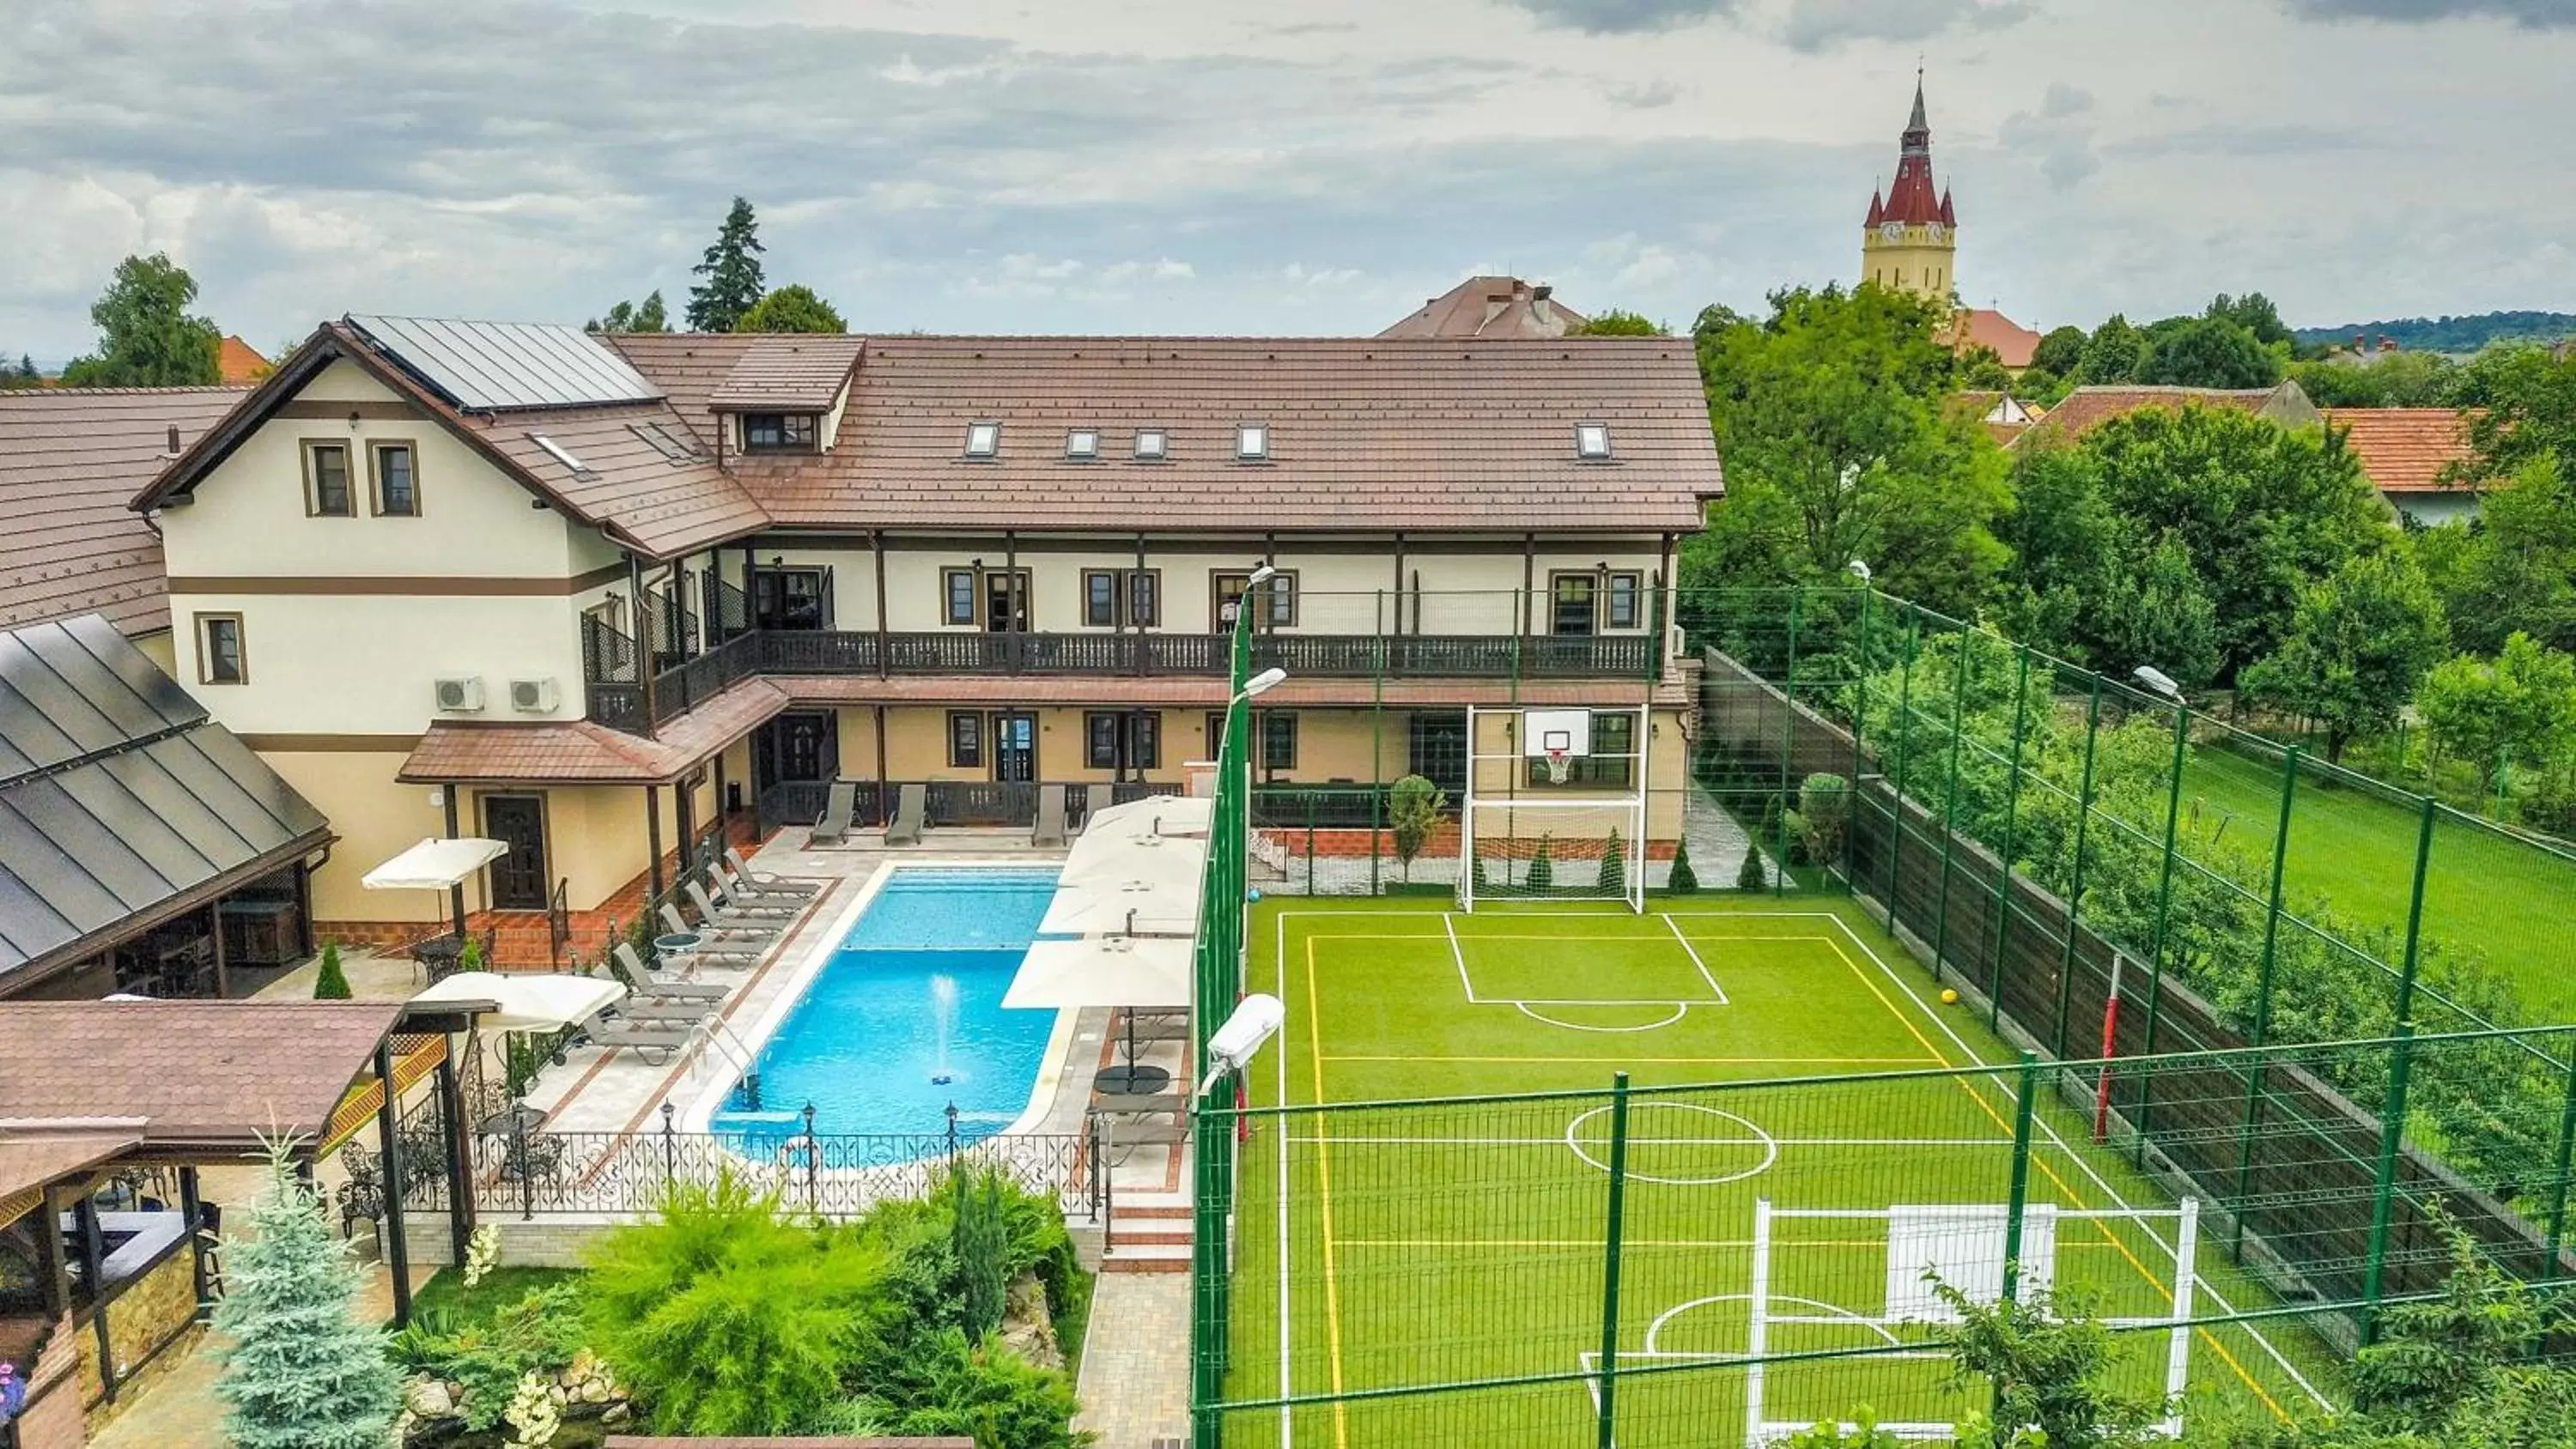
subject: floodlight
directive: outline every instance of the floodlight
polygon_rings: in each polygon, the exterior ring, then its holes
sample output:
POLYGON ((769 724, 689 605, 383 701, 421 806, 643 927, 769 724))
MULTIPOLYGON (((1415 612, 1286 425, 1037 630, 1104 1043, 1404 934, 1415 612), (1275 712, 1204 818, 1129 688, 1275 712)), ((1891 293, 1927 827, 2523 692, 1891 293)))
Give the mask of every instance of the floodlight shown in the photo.
POLYGON ((1285 681, 1288 676, 1284 668, 1275 667, 1264 671, 1248 679, 1242 689, 1231 702, 1239 702, 1265 693, 1285 681))
POLYGON ((1871 567, 1863 560, 1854 557, 1847 565, 1848 571, 1862 583, 1867 584, 1873 579, 1871 567))
POLYGON ((1210 1066, 1196 1093, 1204 1096, 1224 1074, 1242 1070, 1262 1045, 1284 1024, 1284 1006, 1276 996, 1257 993, 1246 996, 1225 1023, 1218 1027, 1206 1046, 1210 1066))
POLYGON ((2151 666, 2141 665, 2133 670, 2132 677, 2136 682, 2150 691, 2180 703, 2182 697, 2178 685, 2172 678, 2151 666))
POLYGON ((1277 571, 1273 565, 1265 563, 1253 569, 1247 579, 1247 589, 1261 585, 1276 576, 1277 571))

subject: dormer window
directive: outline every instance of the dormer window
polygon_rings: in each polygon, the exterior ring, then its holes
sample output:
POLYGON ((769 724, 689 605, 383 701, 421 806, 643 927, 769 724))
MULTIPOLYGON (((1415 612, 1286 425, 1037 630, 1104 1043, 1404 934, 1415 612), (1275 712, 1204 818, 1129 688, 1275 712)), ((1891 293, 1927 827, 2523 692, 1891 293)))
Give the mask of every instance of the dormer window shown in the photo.
POLYGON ((1266 423, 1245 423, 1238 426, 1236 455, 1239 461, 1265 461, 1269 455, 1269 435, 1266 423))
POLYGON ((1169 455, 1169 437, 1167 431, 1160 429, 1140 429, 1134 436, 1133 457, 1139 460, 1150 461, 1164 461, 1169 455))
POLYGON ((1066 459, 1074 461, 1092 461, 1098 459, 1100 448, 1100 433, 1095 429, 1074 429, 1067 432, 1065 448, 1066 459))
POLYGON ((972 422, 968 429, 963 456, 973 459, 992 459, 997 457, 1000 427, 999 422, 972 422))
POLYGON ((1578 458, 1587 461, 1608 461, 1612 455, 1610 430, 1608 424, 1587 422, 1576 424, 1575 437, 1578 458))
POLYGON ((744 413, 742 417, 744 447, 746 452, 815 452, 819 419, 810 414, 768 413, 744 413))

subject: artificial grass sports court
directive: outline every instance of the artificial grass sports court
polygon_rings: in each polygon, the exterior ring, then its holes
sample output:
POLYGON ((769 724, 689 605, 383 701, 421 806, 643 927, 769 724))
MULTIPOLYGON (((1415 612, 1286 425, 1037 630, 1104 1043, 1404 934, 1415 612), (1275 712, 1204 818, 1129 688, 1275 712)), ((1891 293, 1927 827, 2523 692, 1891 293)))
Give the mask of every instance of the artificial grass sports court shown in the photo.
MULTIPOLYGON (((1713 1361, 1748 1349, 1757 1198, 1792 1213, 1979 1204, 1996 1216, 2011 1195, 2017 1073, 1961 1074, 1959 1067, 2017 1061, 1964 1006, 1941 1006, 1929 977, 1851 905, 1833 898, 1715 897, 1663 903, 1642 918, 1610 905, 1505 905, 1463 915, 1411 900, 1268 900, 1252 912, 1249 987, 1281 996, 1288 1022, 1251 1071, 1252 1106, 1401 1103, 1250 1117, 1240 1150, 1227 1400, 1238 1404, 1332 1394, 1339 1402, 1234 1410, 1224 1420, 1226 1446, 1595 1444, 1606 1265, 1611 1076, 1624 1069, 1632 1081, 1619 1265, 1615 1439, 1631 1449, 1740 1444, 1746 1428, 1747 1370, 1713 1361), (1472 1105, 1420 1099, 1554 1093, 1472 1105)), ((1774 1314, 1766 1354, 1869 1354, 1775 1363, 1761 1375, 1765 1419, 1953 1420, 1983 1405, 1952 1387, 1891 1295, 1918 1288, 1919 1273, 1892 1267, 1886 1216, 1774 1218, 1767 1284, 1774 1314)), ((2068 1214, 2025 1235, 2054 1233, 2054 1278, 2111 1317, 2163 1318, 2172 1311, 2179 1218, 2170 1199, 2089 1138, 2086 1117, 2048 1093, 2036 1115, 2025 1200, 2068 1214), (2083 1216, 2124 1207, 2167 1211, 2160 1217, 2083 1216)), ((2296 1411, 2337 1390, 2332 1356, 2292 1318, 2190 1330, 2185 1414, 2296 1411)), ((2196 1250, 2194 1317, 2274 1307, 2207 1235, 2196 1250)), ((2123 1338, 2123 1377, 2144 1388, 2163 1385, 2175 1335, 2159 1329, 2123 1338)), ((1953 1223, 1945 1255, 1965 1277, 2002 1271, 1990 1241, 1953 1223)))

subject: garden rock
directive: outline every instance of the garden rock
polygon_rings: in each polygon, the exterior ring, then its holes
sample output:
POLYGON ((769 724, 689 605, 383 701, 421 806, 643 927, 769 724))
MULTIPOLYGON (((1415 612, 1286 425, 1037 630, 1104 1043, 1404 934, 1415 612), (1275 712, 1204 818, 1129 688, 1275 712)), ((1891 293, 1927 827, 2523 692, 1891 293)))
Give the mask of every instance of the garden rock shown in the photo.
POLYGON ((1000 1335, 1005 1346, 1026 1360, 1042 1368, 1061 1370, 1065 1365, 1040 1280, 1032 1273, 1024 1273, 1009 1285, 1000 1335))
POLYGON ((436 1378, 424 1376, 413 1380, 406 1386, 404 1405, 415 1417, 422 1420, 436 1420, 451 1417, 458 1412, 458 1393, 449 1384, 436 1378))

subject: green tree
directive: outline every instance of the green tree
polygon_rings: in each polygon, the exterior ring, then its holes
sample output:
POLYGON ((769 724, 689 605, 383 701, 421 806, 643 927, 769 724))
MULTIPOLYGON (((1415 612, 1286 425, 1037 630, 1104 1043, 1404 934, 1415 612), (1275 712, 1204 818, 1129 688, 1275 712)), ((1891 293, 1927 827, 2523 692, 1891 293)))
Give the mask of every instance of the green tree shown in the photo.
POLYGON ((2026 1289, 2015 1299, 1980 1302, 1937 1280, 1932 1286, 1953 1319, 1935 1332, 1952 1359, 1952 1384, 1989 1387, 1995 1412, 1977 1435, 1961 1434, 1961 1443, 2044 1446, 2048 1449, 2130 1449, 2159 1442, 2164 1405, 2122 1384, 2118 1349, 2113 1336, 2083 1299, 2046 1288, 2026 1289))
POLYGON ((2264 347, 2287 347, 2294 342, 2293 332, 2283 323, 2275 304, 2263 293, 2252 292, 2233 298, 2223 293, 2217 295, 2203 314, 2206 318, 2223 320, 2242 328, 2264 347))
POLYGON ((1839 860, 1849 817, 1850 794, 1847 780, 1841 775, 1821 772, 1808 775, 1800 784, 1798 806, 1783 817, 1788 827, 1797 832, 1805 844, 1808 861, 1818 866, 1830 866, 1839 860))
POLYGON ((743 333, 785 333, 838 334, 846 332, 846 324, 838 312, 809 288, 801 284, 790 284, 767 294, 739 318, 732 330, 743 333))
POLYGON ((641 303, 621 301, 613 305, 602 318, 592 320, 585 325, 587 331, 618 333, 665 333, 670 331, 663 294, 657 289, 648 294, 641 303))
POLYGON ((2391 729, 2428 671, 2444 654, 2448 633, 2440 601, 2409 553, 2394 546, 2358 554, 2302 593, 2288 633, 2279 650, 2245 670, 2240 681, 2248 695, 2303 715, 2325 728, 2328 762, 2338 764, 2354 736, 2391 729))
POLYGON ((1865 558, 1887 590, 1950 612, 1970 612, 1982 603, 2007 557, 1991 526, 2009 506, 2003 457, 1978 422, 1945 405, 1958 361, 1936 335, 1945 318, 1935 306, 1876 286, 1796 290, 1775 294, 1767 321, 1729 321, 1699 335, 1698 350, 1720 449, 1728 462, 1729 498, 1711 513, 1708 530, 1686 544, 1681 569, 1685 585, 1775 585, 1841 577, 1849 561, 1865 558))
POLYGON ((1961 388, 2008 392, 2014 390, 2015 378, 1992 347, 1977 345, 1959 356, 1955 382, 1961 388))
POLYGON ((212 320, 186 311, 199 295, 195 280, 164 253, 147 257, 129 256, 118 265, 107 289, 89 311, 102 336, 98 351, 68 364, 62 376, 66 385, 83 387, 204 385, 219 382, 220 330, 212 320))
POLYGON ((2495 479, 2510 476, 2542 456, 2555 457, 2562 469, 2576 467, 2576 348, 2556 350, 2535 345, 2492 349, 2470 361, 2455 393, 2456 404, 2484 409, 2469 416, 2468 431, 2473 457, 2460 471, 2469 478, 2495 479))
POLYGON ((706 332, 735 331, 742 317, 758 303, 766 289, 760 256, 765 249, 758 237, 755 212, 748 200, 737 195, 715 238, 692 273, 706 280, 691 288, 686 313, 691 330, 706 332))
POLYGON ((2081 363, 2087 341, 2085 330, 2072 325, 2061 325, 2045 335, 2033 351, 2032 367, 2062 377, 2074 375, 2081 363))
POLYGON ((2225 317, 2213 316, 2184 321, 2155 341, 2139 371, 2138 380, 2148 384, 2240 389, 2269 387, 2283 380, 2285 365, 2282 355, 2259 342, 2253 333, 2225 317))
POLYGON ((2112 384, 2136 381, 2146 360, 2147 346, 2145 337, 2122 314, 2115 314, 2098 326, 2086 342, 2075 376, 2080 384, 2112 384))
POLYGON ((2481 794, 2492 796, 2499 771, 2511 763, 2544 760, 2576 742, 2576 657, 2548 648, 2525 634, 2515 633, 2492 659, 2457 654, 2430 669, 2418 694, 2417 709, 2439 755, 2468 763, 2477 774, 2481 794))
POLYGON ((1568 335, 1611 336, 1669 336, 1669 328, 1635 312, 1613 309, 1595 316, 1568 335))
POLYGON ((1737 889, 1752 892, 1760 892, 1770 889, 1770 878, 1764 867, 1761 850, 1758 842, 1748 839, 1745 854, 1739 866, 1736 882, 1737 889))
POLYGON ((1687 839, 1677 841, 1666 889, 1670 894, 1683 895, 1696 893, 1700 886, 1690 860, 1687 839))
POLYGON ((2123 678, 2139 666, 2153 666, 2187 688, 2199 688, 2217 676, 2222 663, 2219 611, 2202 582, 2187 546, 2173 529, 2162 530, 2151 543, 2140 543, 2134 528, 2124 527, 2088 605, 2082 629, 2089 663, 2104 672, 2123 678))
POLYGON ((1544 892, 1553 889, 1553 866, 1552 843, 1550 836, 1543 833, 1529 863, 1524 879, 1525 887, 1532 893, 1544 892))
POLYGON ((22 354, 14 368, 0 359, 0 390, 35 387, 41 383, 41 377, 33 363, 31 355, 22 354))
POLYGON ((347 1257, 347 1245, 332 1237, 319 1193, 298 1178, 291 1142, 270 1142, 267 1182, 247 1215, 248 1234, 227 1236, 224 1293, 217 1301, 212 1326, 225 1341, 215 1395, 227 1405, 224 1429, 236 1449, 384 1449, 401 1406, 400 1381, 380 1331, 357 1320, 356 1305, 362 1276, 347 1257))
POLYGON ((1445 793, 1434 782, 1418 774, 1408 774, 1390 786, 1387 809, 1394 847, 1409 884, 1411 865, 1421 852, 1439 821, 1447 803, 1445 793))
POLYGON ((2576 468, 2539 455, 2482 495, 2481 517, 2475 527, 2426 529, 2415 540, 2416 552, 2444 599, 2456 648, 2493 653, 2514 632, 2525 632, 2555 648, 2576 651, 2576 468))
POLYGON ((1617 828, 1613 826, 1608 834, 1598 872, 1597 887, 1604 894, 1625 895, 1626 854, 1624 843, 1617 828))
POLYGON ((314 991, 314 1000, 344 1001, 352 999, 353 993, 342 963, 338 942, 329 942, 323 946, 314 991))

